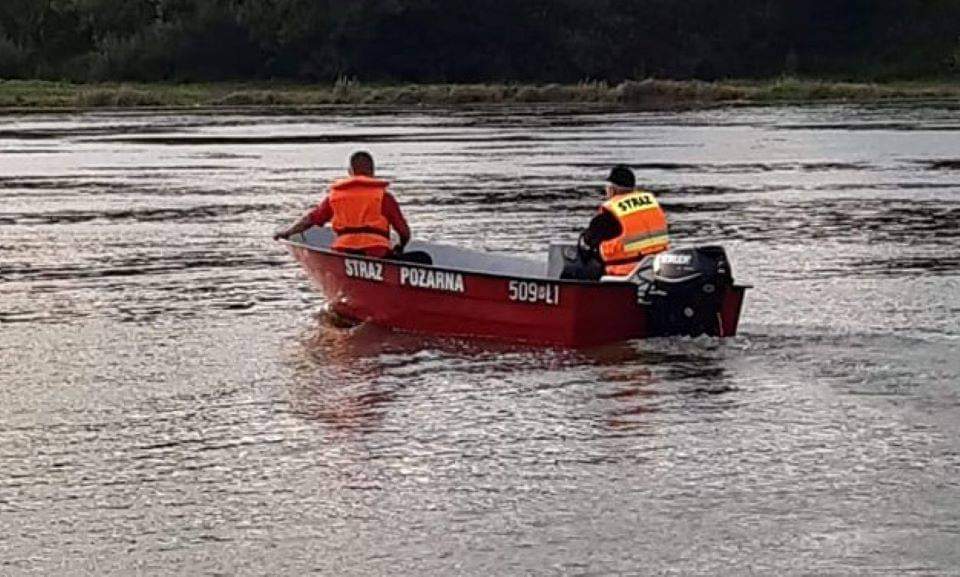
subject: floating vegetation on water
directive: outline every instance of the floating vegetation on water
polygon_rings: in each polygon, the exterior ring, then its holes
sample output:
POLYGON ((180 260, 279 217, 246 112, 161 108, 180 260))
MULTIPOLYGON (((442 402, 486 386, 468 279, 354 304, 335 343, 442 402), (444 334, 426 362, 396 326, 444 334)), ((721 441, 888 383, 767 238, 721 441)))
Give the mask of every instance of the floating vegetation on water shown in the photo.
POLYGON ((0 108, 52 108, 223 107, 300 107, 350 105, 420 105, 449 106, 491 104, 581 103, 659 109, 741 103, 908 100, 937 99, 960 100, 960 83, 915 83, 871 84, 788 78, 764 81, 724 81, 716 82, 645 79, 626 81, 615 85, 602 81, 584 81, 577 84, 526 85, 522 84, 394 85, 364 84, 354 79, 342 78, 333 84, 223 83, 203 84, 79 84, 38 81, 0 81, 0 108))

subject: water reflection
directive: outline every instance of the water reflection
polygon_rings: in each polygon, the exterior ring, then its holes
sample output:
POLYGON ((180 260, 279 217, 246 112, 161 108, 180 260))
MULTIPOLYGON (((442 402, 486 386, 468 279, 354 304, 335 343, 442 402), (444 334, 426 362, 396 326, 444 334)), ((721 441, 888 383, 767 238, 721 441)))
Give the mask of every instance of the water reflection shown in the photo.
POLYGON ((498 405, 515 412, 532 398, 550 396, 543 413, 528 416, 536 420, 549 419, 555 409, 569 414, 570 419, 583 422, 602 437, 602 430, 641 434, 650 423, 649 416, 666 411, 702 414, 726 410, 737 404, 725 394, 739 391, 727 366, 728 347, 715 339, 663 339, 614 344, 590 349, 566 350, 441 338, 400 333, 370 325, 346 326, 335 317, 322 312, 291 358, 295 378, 289 385, 293 413, 302 419, 319 421, 332 431, 366 434, 388 430, 388 415, 405 415, 420 409, 412 405, 414 398, 427 398, 429 404, 440 403, 440 411, 458 412, 458 406, 443 406, 444 398, 483 397, 490 406, 498 405))
POLYGON ((360 325, 348 329, 337 318, 325 313, 317 315, 316 326, 302 340, 294 360, 294 380, 290 385, 290 398, 293 412, 304 419, 321 421, 333 430, 366 433, 377 429, 389 404, 396 398, 396 384, 384 381, 384 366, 378 358, 388 347, 393 333, 370 325, 360 325))
POLYGON ((747 562, 777 574, 796 574, 799 559, 841 576, 913 568, 926 574, 954 574, 957 515, 957 340, 960 334, 957 134, 936 129, 956 124, 956 104, 943 108, 845 107, 732 109, 678 113, 584 113, 566 108, 460 111, 357 109, 249 116, 209 112, 6 117, 0 147, 16 154, 0 167, 0 292, 0 468, 0 558, 29 573, 58 574, 70 559, 96 558, 119 575, 162 566, 170 573, 281 574, 490 574, 494 565, 520 575, 553 572, 624 573, 733 574, 747 562), (270 230, 317 199, 320 184, 341 174, 344 156, 361 144, 382 158, 418 236, 434 241, 541 258, 547 243, 574 236, 596 207, 600 180, 611 163, 631 162, 666 204, 677 243, 719 242, 729 246, 739 280, 758 285, 750 294, 739 339, 667 339, 572 351, 417 337, 368 327, 333 328, 308 316, 321 302, 290 257, 268 240, 270 230))
POLYGON ((658 390, 657 385, 661 382, 649 368, 644 366, 628 366, 624 368, 611 368, 601 371, 600 377, 610 385, 600 388, 596 396, 603 408, 605 428, 619 431, 629 431, 644 428, 649 422, 646 415, 660 411, 662 390, 658 390))
POLYGON ((677 338, 656 339, 645 342, 628 343, 615 348, 607 347, 589 353, 600 367, 597 397, 603 404, 607 427, 623 431, 643 428, 649 421, 652 414, 677 411, 687 414, 700 415, 722 411, 736 406, 737 400, 726 395, 740 391, 734 384, 736 373, 729 370, 729 355, 736 359, 740 353, 732 342, 703 337, 695 339, 677 338))

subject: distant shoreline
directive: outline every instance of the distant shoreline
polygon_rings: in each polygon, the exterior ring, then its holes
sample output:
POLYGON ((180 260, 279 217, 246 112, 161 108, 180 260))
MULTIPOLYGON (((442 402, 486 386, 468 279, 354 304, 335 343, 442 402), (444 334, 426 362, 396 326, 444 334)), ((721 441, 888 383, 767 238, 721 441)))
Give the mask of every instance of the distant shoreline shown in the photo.
POLYGON ((567 85, 553 84, 383 85, 343 81, 330 85, 259 82, 232 82, 195 84, 131 83, 80 84, 42 81, 0 80, 0 111, 63 110, 170 108, 306 108, 355 105, 372 106, 464 106, 494 104, 517 105, 558 104, 619 107, 661 110, 731 105, 794 104, 825 102, 865 102, 932 100, 960 100, 960 82, 906 82, 871 84, 787 78, 765 81, 723 81, 713 82, 656 80, 628 81, 615 85, 602 82, 585 82, 567 85))

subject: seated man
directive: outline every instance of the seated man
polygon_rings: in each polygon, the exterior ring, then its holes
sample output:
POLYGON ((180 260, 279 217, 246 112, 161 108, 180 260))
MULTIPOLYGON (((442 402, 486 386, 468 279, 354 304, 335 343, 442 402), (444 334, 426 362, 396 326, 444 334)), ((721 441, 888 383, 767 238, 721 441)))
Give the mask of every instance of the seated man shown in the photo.
POLYGON ((604 275, 617 276, 628 276, 645 256, 669 249, 668 225, 665 214, 652 194, 636 189, 635 175, 627 166, 619 165, 613 168, 607 180, 606 193, 607 199, 580 238, 577 260, 566 265, 561 277, 565 279, 598 280, 604 275))
POLYGON ((323 226, 329 222, 337 236, 332 246, 335 250, 377 258, 401 258, 419 261, 428 256, 419 252, 403 256, 403 250, 411 238, 410 230, 396 200, 386 189, 390 183, 374 178, 375 169, 373 157, 368 152, 356 152, 350 158, 349 177, 335 182, 331 186, 329 195, 315 208, 307 212, 291 226, 275 234, 274 239, 288 238, 313 226, 323 226), (390 246, 390 227, 398 233, 400 242, 395 252, 390 246))

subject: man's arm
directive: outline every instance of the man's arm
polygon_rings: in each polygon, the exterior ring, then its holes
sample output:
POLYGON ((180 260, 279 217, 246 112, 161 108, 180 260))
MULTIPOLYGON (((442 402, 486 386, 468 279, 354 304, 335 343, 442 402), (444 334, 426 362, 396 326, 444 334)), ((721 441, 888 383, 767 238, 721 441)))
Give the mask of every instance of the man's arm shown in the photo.
POLYGON ((293 235, 304 231, 313 226, 323 226, 332 219, 333 215, 329 201, 328 199, 323 201, 320 206, 305 212, 297 221, 287 228, 277 232, 273 236, 274 240, 286 239, 293 235))
POLYGON ((384 195, 382 207, 382 213, 389 223, 397 232, 400 238, 400 247, 401 251, 409 242, 411 237, 409 226, 400 209, 399 205, 396 200, 390 193, 384 195))
POLYGON ((586 231, 581 235, 582 243, 584 247, 595 253, 598 252, 599 246, 602 242, 616 238, 621 234, 622 228, 618 220, 610 213, 605 210, 595 216, 591 221, 586 231))

